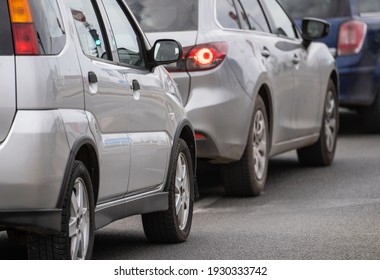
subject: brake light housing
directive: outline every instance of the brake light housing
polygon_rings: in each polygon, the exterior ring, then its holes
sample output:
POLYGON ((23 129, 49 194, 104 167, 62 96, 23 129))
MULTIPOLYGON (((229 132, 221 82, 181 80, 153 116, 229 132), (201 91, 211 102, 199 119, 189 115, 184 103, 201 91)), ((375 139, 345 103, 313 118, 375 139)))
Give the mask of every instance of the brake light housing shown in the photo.
POLYGON ((341 25, 339 33, 338 50, 338 56, 341 56, 358 54, 361 50, 365 41, 367 30, 367 24, 361 21, 356 20, 352 20, 344 23, 341 25))
POLYGON ((210 70, 215 68, 219 66, 225 59, 227 55, 228 51, 228 46, 226 42, 212 42, 214 43, 209 43, 192 46, 188 46, 183 48, 183 56, 181 60, 174 65, 170 65, 166 67, 168 71, 173 72, 183 72, 187 71, 189 72, 210 70))
POLYGON ((10 13, 11 17, 15 49, 15 55, 38 55, 40 54, 38 42, 37 35, 34 23, 30 4, 28 0, 8 0, 10 13))

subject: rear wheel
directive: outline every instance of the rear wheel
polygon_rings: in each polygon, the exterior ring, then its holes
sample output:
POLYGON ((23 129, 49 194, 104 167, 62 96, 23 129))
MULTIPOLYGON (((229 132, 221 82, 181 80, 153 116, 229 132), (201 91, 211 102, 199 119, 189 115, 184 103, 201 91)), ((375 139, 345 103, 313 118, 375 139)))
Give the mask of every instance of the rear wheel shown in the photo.
POLYGON ((252 122, 246 147, 241 159, 239 161, 226 165, 222 166, 221 170, 224 189, 228 195, 241 196, 258 196, 262 191, 266 181, 268 166, 269 140, 269 134, 267 114, 264 102, 260 96, 258 96, 255 105, 252 122))
POLYGON ((328 85, 326 98, 322 121, 322 126, 319 139, 316 143, 310 146, 297 150, 298 159, 301 164, 307 166, 329 166, 332 162, 334 158, 335 154, 337 140, 339 127, 339 123, 338 102, 337 94, 334 83, 330 80, 328 85))
POLYGON ((147 239, 152 242, 177 243, 185 241, 189 235, 192 221, 194 198, 194 190, 193 169, 192 160, 189 149, 185 141, 180 138, 175 151, 175 155, 173 163, 171 167, 171 176, 168 182, 169 202, 169 207, 167 211, 151 213, 142 215, 143 228, 147 239))
POLYGON ((87 170, 83 163, 75 160, 68 183, 67 190, 64 200, 62 212, 62 226, 60 234, 48 235, 28 234, 28 253, 30 259, 91 259, 94 240, 94 202, 91 179, 87 170))

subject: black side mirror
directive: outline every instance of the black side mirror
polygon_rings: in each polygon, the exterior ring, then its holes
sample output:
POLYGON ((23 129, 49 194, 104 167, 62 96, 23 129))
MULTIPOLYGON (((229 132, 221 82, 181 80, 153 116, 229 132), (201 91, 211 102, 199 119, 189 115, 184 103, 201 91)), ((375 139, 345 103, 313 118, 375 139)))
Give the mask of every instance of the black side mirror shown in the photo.
POLYGON ((327 22, 319 19, 311 18, 304 18, 302 21, 302 36, 305 41, 309 43, 312 41, 325 37, 329 34, 330 30, 330 24, 327 22))
POLYGON ((166 40, 157 40, 154 45, 152 49, 149 51, 151 54, 151 58, 153 59, 155 66, 167 64, 170 64, 178 61, 182 56, 182 49, 181 44, 174 40, 164 39, 166 40))

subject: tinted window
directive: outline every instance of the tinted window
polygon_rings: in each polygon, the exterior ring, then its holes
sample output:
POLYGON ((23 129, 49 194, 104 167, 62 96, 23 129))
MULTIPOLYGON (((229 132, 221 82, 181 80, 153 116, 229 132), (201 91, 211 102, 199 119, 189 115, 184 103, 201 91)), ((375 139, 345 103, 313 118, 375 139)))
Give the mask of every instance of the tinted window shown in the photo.
POLYGON ((237 29, 241 28, 237 11, 236 3, 232 0, 218 0, 217 5, 216 11, 217 15, 217 19, 221 26, 225 28, 237 29))
POLYGON ((4 0, 0 0, 0 51, 0 55, 11 55, 14 53, 13 50, 13 45, 11 29, 9 14, 7 3, 9 1, 4 0))
POLYGON ((70 6, 81 45, 83 52, 87 55, 92 57, 108 59, 107 58, 105 42, 96 13, 93 6, 90 1, 84 0, 70 0, 70 6))
MULTIPOLYGON (((305 17, 329 18, 338 17, 345 17, 350 15, 350 7, 349 0, 317 0, 319 1, 311 0, 280 0, 280 1, 291 15, 293 18, 299 19, 305 17)), ((367 0, 370 2, 376 2, 376 0, 367 0)))
POLYGON ((284 36, 291 38, 296 38, 298 37, 293 24, 292 22, 287 15, 280 5, 275 1, 277 0, 266 0, 265 2, 267 5, 271 13, 274 22, 276 26, 276 31, 275 33, 279 35, 284 36))
POLYGON ((380 13, 380 1, 372 0, 359 0, 359 11, 362 15, 363 14, 380 13))
POLYGON ((40 54, 57 54, 61 52, 65 44, 65 33, 61 15, 57 4, 56 0, 34 0, 30 2, 31 6, 40 49, 40 54))
POLYGON ((127 0, 126 2, 139 22, 144 32, 154 32, 177 31, 183 31, 198 30, 198 0, 127 0))
POLYGON ((270 32, 266 18, 259 3, 255 0, 241 0, 239 1, 242 5, 245 13, 243 16, 244 19, 248 24, 251 30, 257 30, 266 32, 270 32))
POLYGON ((102 0, 107 13, 112 29, 114 36, 115 42, 118 52, 120 62, 130 65, 139 66, 144 66, 144 62, 140 46, 138 37, 136 33, 130 23, 129 20, 119 4, 118 5, 118 1, 110 0, 102 0))

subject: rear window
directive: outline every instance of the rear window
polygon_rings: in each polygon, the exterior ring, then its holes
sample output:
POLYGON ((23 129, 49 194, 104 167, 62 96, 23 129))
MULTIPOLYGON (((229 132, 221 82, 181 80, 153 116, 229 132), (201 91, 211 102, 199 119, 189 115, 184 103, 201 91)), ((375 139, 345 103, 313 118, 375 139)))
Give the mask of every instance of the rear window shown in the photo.
POLYGON ((177 1, 169 0, 127 0, 126 2, 139 22, 142 29, 146 32, 189 31, 198 29, 198 0, 175 0, 177 1))
POLYGON ((13 47, 13 42, 11 30, 10 20, 9 15, 8 4, 6 0, 0 0, 0 55, 12 55, 14 54, 13 47))
MULTIPOLYGON (((350 8, 349 0, 294 0, 280 0, 280 1, 293 18, 298 19, 305 17, 315 17, 325 19, 337 17, 346 17, 351 15, 350 8)), ((367 0, 370 1, 375 1, 373 0, 367 0)))
POLYGON ((379 14, 380 12, 380 1, 370 0, 359 0, 359 10, 360 14, 364 16, 368 15, 369 16, 373 14, 379 14))

